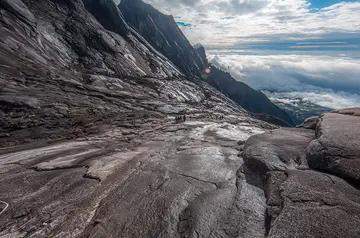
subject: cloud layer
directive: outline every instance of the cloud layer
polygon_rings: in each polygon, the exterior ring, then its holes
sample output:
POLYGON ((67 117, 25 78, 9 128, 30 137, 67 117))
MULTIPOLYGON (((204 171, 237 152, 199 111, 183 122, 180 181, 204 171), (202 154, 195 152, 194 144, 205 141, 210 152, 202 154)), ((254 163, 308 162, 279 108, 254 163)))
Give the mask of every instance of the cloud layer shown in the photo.
POLYGON ((300 55, 268 55, 264 56, 258 55, 231 55, 224 52, 221 55, 217 50, 216 55, 210 55, 210 61, 215 65, 230 72, 237 80, 245 82, 255 89, 261 90, 272 91, 268 95, 274 99, 282 99, 286 98, 295 100, 302 99, 325 107, 338 108, 360 106, 360 97, 358 94, 360 91, 360 61, 352 58, 328 56, 300 55))

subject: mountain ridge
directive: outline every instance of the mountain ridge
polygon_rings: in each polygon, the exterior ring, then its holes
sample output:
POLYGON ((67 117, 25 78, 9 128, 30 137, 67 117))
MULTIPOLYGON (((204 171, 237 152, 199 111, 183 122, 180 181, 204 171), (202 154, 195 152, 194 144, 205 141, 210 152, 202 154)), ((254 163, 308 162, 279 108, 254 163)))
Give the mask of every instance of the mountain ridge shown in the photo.
POLYGON ((124 17, 125 21, 135 29, 145 38, 158 50, 166 56, 184 73, 189 76, 200 76, 202 70, 206 67, 203 63, 197 52, 192 47, 192 46, 183 33, 178 27, 174 19, 171 15, 166 15, 161 13, 150 5, 138 0, 134 1, 128 0, 122 0, 118 6, 124 17))
MULTIPOLYGON (((172 16, 163 14, 148 4, 144 3, 140 0, 133 1, 131 0, 122 0, 118 6, 128 24, 133 26, 136 30, 156 48, 172 61, 181 70, 189 76, 195 77, 199 77, 209 65, 206 55, 206 50, 200 43, 194 46, 192 46, 175 22, 172 16), (159 32, 159 34, 153 34, 153 32, 159 32), (190 52, 180 54, 179 52, 190 52), (194 67, 188 65, 196 65, 194 67), (170 41, 174 43, 169 44, 170 41)), ((244 83, 238 82, 223 71, 216 70, 213 66, 214 72, 210 73, 209 78, 206 82, 228 96, 231 99, 250 112, 258 114, 258 118, 283 126, 295 125, 287 113, 272 103, 264 94, 253 89, 244 83), (269 114, 267 116, 259 114, 269 114)))

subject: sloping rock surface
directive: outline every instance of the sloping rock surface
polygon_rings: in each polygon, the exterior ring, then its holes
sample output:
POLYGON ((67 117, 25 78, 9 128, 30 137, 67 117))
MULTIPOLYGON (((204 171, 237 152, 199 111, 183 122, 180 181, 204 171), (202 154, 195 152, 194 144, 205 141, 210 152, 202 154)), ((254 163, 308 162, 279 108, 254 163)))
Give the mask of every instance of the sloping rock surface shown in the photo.
MULTIPOLYGON (((127 32, 128 41, 118 34, 107 30, 86 10, 82 1, 61 1, 39 0, 13 1, 1 0, 0 32, 2 36, 0 40, 0 123, 1 127, 0 136, 1 146, 16 144, 47 138, 56 139, 74 137, 96 132, 101 121, 111 117, 143 108, 149 108, 148 104, 140 107, 133 103, 135 99, 145 102, 150 97, 159 98, 165 85, 154 78, 164 78, 175 76, 180 74, 173 64, 163 56, 155 51, 144 39, 136 38, 132 31, 127 32), (143 75, 148 75, 149 79, 139 80, 143 75), (153 84, 152 90, 147 89, 153 84)), ((185 101, 190 97, 199 102, 204 98, 203 94, 189 91, 178 99, 185 101)), ((109 8, 120 14, 112 1, 109 8)), ((165 99, 171 100, 175 97, 171 95, 161 95, 165 99)), ((188 85, 184 88, 196 88, 195 84, 188 85)))
POLYGON ((203 82, 182 77, 173 63, 155 49, 123 20, 123 16, 110 1, 50 0, 0 0, 0 237, 245 237, 359 237, 359 192, 356 186, 356 150, 350 146, 357 145, 355 125, 357 121, 357 108, 325 115, 319 120, 317 131, 301 129, 284 129, 272 131, 277 127, 257 119, 214 88, 203 82), (324 158, 330 158, 333 153, 336 159, 348 159, 351 163, 340 163, 342 169, 332 170, 323 165, 319 168, 313 165, 310 152, 317 151, 306 147, 314 138, 328 146, 324 158), (173 116, 187 113, 187 122, 175 123, 173 116), (95 9, 101 9, 102 14, 97 14, 95 9), (312 167, 322 171, 311 171, 312 167))
POLYGON ((341 179, 333 176, 313 171, 303 171, 289 170, 285 176, 286 179, 279 186, 279 191, 270 190, 268 193, 274 193, 279 192, 277 195, 281 203, 268 203, 270 206, 268 211, 272 218, 269 227, 269 232, 268 237, 308 237, 358 237, 360 233, 360 191, 356 189, 341 179), (276 209, 276 213, 270 213, 276 209))
POLYGON ((0 118, 0 237, 206 237, 260 237, 264 235, 265 201, 264 191, 259 187, 260 178, 257 174, 245 175, 238 142, 277 127, 253 118, 249 113, 204 82, 183 78, 176 67, 166 58, 155 50, 122 20, 122 15, 110 1, 27 0, 21 1, 0 0, 0 7, 0 118), (174 116, 186 113, 188 120, 183 123, 175 123, 174 116), (96 15, 94 9, 101 9, 104 15, 96 15), (116 24, 108 26, 108 21, 116 24))
MULTIPOLYGON (((172 16, 167 16, 140 0, 121 0, 119 7, 126 22, 137 31, 156 49, 172 61, 184 74, 198 77, 204 73, 204 70, 208 65, 205 48, 200 44, 192 46, 186 38, 176 23, 172 16)), ((220 91, 247 110, 254 113, 258 119, 282 126, 294 125, 288 114, 270 101, 266 95, 251 88, 247 85, 241 82, 236 81, 231 75, 212 66, 212 71, 206 82, 220 91)))

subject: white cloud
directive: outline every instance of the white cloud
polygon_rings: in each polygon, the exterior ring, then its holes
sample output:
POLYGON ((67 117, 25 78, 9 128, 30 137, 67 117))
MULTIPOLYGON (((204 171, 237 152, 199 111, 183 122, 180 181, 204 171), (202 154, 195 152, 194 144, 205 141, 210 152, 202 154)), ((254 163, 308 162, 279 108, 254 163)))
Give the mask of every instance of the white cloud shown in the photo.
POLYGON ((225 53, 221 55, 217 54, 212 56, 210 51, 210 61, 215 65, 231 73, 235 79, 245 82, 255 89, 261 90, 274 91, 267 94, 274 99, 287 100, 294 100, 301 99, 323 106, 333 108, 338 108, 360 106, 360 96, 356 93, 360 92, 360 61, 352 58, 327 56, 301 55, 268 55, 264 56, 254 55, 230 55, 225 53))
POLYGON ((335 92, 331 90, 326 90, 320 89, 320 90, 312 92, 301 91, 297 92, 265 92, 272 101, 286 104, 290 104, 294 106, 299 106, 300 102, 304 103, 305 102, 309 102, 313 104, 333 109, 337 109, 355 107, 360 107, 360 95, 343 92, 335 92))
POLYGON ((356 32, 360 31, 360 2, 343 2, 315 11, 311 7, 310 0, 180 0, 144 0, 148 3, 167 14, 171 14, 185 22, 193 25, 192 29, 186 28, 182 29, 192 43, 196 43, 200 42, 209 46, 229 46, 258 35, 277 35, 282 34, 290 39, 293 34, 304 34, 309 36, 325 34, 331 32, 356 32))

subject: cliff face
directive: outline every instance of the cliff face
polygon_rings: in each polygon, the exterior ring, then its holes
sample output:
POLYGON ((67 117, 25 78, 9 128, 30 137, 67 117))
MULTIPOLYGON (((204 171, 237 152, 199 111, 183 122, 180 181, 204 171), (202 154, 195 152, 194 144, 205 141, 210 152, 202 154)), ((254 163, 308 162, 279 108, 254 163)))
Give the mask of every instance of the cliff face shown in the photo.
POLYGON ((144 3, 140 0, 122 0, 118 6, 122 13, 126 22, 131 26, 159 51, 169 59, 184 73, 189 76, 199 76, 206 65, 179 28, 172 16, 164 15, 150 5, 144 3))
POLYGON ((193 46, 194 48, 197 52, 201 58, 203 63, 204 63, 206 67, 208 66, 208 62, 206 54, 206 51, 203 45, 199 44, 197 44, 193 46))
POLYGON ((114 88, 114 92, 107 92, 110 97, 118 94, 118 100, 126 95, 117 91, 122 88, 113 80, 126 77, 133 78, 145 76, 159 78, 171 77, 181 75, 177 68, 166 58, 154 49, 145 40, 122 21, 120 12, 112 1, 102 1, 94 5, 89 1, 72 1, 29 0, 25 1, 0 1, 0 6, 2 10, 1 20, 0 59, 1 63, 0 102, 1 129, 3 133, 13 135, 12 137, 5 136, 0 139, 4 144, 21 143, 25 140, 32 140, 31 133, 34 138, 42 138, 70 136, 73 130, 71 125, 85 117, 84 125, 93 123, 102 114, 106 117, 127 107, 125 101, 116 106, 111 99, 99 92, 105 87, 114 88), (93 6, 98 8, 98 17, 103 20, 101 24, 85 7, 89 9, 93 6), (87 109, 98 111, 98 115, 87 116, 87 109), (119 30, 116 32, 107 30, 111 28, 107 23, 119 30))

